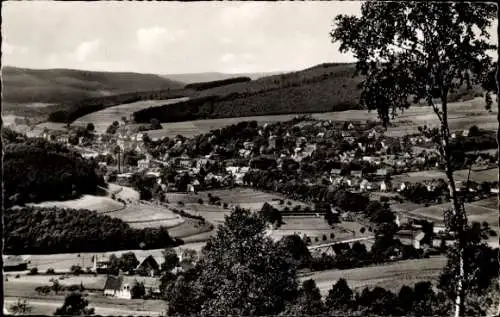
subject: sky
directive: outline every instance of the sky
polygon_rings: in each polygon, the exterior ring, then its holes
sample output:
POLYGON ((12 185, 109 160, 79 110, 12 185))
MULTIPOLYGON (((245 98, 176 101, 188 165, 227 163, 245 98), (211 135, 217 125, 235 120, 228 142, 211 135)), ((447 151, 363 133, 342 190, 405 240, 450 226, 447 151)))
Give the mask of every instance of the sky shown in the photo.
MULTIPOLYGON (((195 73, 212 71, 230 73, 287 71, 299 70, 326 62, 355 62, 351 54, 338 53, 338 44, 332 43, 329 34, 332 28, 334 17, 338 14, 360 15, 361 2, 349 1, 315 2, 137 2, 93 2, 9 1, 2 4, 2 65, 32 68, 64 68, 107 71, 127 71, 162 74, 195 73)), ((493 36, 497 38, 495 24, 493 36)))

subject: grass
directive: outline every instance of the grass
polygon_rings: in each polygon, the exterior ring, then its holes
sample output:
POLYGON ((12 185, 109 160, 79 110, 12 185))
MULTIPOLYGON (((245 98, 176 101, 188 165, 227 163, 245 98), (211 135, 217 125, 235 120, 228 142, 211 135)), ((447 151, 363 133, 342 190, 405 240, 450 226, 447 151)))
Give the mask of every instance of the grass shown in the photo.
POLYGON ((135 203, 131 204, 128 204, 124 209, 109 213, 108 215, 114 217, 118 218, 128 223, 133 227, 139 228, 164 226, 171 227, 178 225, 184 222, 184 219, 166 208, 150 204, 140 203, 135 203))
POLYGON ((93 123, 97 133, 105 133, 106 130, 115 120, 120 122, 122 117, 129 119, 133 112, 150 107, 173 103, 188 99, 186 98, 177 98, 179 99, 155 100, 145 100, 111 107, 91 113, 79 118, 71 124, 73 125, 85 127, 89 123, 93 123))
MULTIPOLYGON (((173 137, 177 135, 182 135, 186 137, 192 137, 201 134, 210 132, 212 130, 243 121, 250 121, 255 120, 260 124, 287 121, 297 116, 297 114, 278 115, 255 116, 200 120, 177 122, 172 122, 164 125, 162 130, 147 131, 152 138, 173 137)), ((485 109, 482 98, 476 98, 468 101, 450 103, 449 108, 449 122, 451 130, 457 130, 468 128, 473 125, 477 125, 480 129, 495 130, 499 127, 496 118, 496 110, 489 114, 485 109), (471 117, 466 115, 472 113, 480 113, 471 117)), ((406 110, 393 121, 395 126, 389 127, 386 133, 389 136, 397 137, 418 132, 418 126, 424 124, 430 127, 438 126, 438 121, 431 108, 415 106, 406 110)), ((313 113, 312 117, 316 119, 338 121, 377 120, 377 116, 376 112, 369 112, 366 110, 348 110, 346 111, 317 113, 313 113)), ((498 109, 495 105, 491 108, 498 109)))
POLYGON ((409 260, 402 261, 375 266, 351 269, 347 270, 331 270, 313 273, 301 278, 303 280, 311 278, 316 281, 317 285, 323 296, 327 295, 328 291, 337 280, 341 278, 345 278, 349 286, 360 291, 363 287, 370 287, 381 286, 394 292, 398 292, 402 285, 412 285, 420 281, 426 281, 428 280, 436 282, 439 275, 446 262, 446 257, 432 257, 427 259, 409 260))
MULTIPOLYGON (((426 170, 424 171, 414 172, 398 175, 393 176, 392 179, 400 182, 404 181, 408 181, 411 183, 430 181, 438 179, 442 179, 447 180, 445 173, 443 171, 435 170, 426 170)), ((476 170, 471 170, 470 177, 471 181, 479 182, 487 181, 491 182, 494 181, 498 181, 498 168, 492 168, 494 169, 476 170)), ((462 169, 454 172, 454 177, 456 181, 467 181, 469 172, 468 169, 462 169)))
POLYGON ((53 207, 64 208, 83 209, 94 210, 98 212, 108 212, 122 208, 124 205, 108 197, 89 195, 83 195, 82 197, 77 199, 64 201, 49 201, 36 204, 29 204, 37 207, 53 207))

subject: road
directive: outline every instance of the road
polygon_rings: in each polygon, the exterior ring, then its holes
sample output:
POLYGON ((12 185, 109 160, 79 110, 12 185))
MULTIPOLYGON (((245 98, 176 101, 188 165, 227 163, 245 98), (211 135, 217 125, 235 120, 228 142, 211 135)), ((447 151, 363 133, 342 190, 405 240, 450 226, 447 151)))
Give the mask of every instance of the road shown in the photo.
POLYGON ((372 240, 375 239, 375 236, 369 236, 367 237, 363 237, 351 239, 342 240, 318 245, 310 246, 308 248, 309 250, 313 250, 328 247, 334 245, 346 243, 352 243, 360 241, 372 240))
MULTIPOLYGON (((89 306, 95 308, 95 315, 111 315, 115 316, 117 315, 128 316, 132 315, 133 316, 161 316, 163 312, 155 311, 150 311, 146 310, 142 311, 135 311, 126 309, 122 309, 108 306, 97 306, 91 303, 89 306)), ((47 314, 51 311, 54 312, 57 308, 62 306, 62 303, 59 301, 49 300, 31 300, 27 299, 28 303, 33 309, 31 314, 41 314, 39 315, 47 314)), ((5 297, 4 300, 4 305, 8 310, 9 305, 11 305, 17 302, 17 298, 11 297, 5 297)))

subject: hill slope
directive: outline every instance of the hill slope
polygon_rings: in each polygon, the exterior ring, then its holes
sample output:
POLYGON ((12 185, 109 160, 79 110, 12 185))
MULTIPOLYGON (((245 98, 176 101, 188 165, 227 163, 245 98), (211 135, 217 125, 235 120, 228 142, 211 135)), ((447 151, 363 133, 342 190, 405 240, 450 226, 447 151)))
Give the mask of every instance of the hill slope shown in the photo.
POLYGON ((134 112, 136 122, 149 122, 153 117, 165 122, 170 122, 214 118, 301 113, 336 111, 355 109, 359 109, 359 99, 360 93, 357 86, 362 77, 354 77, 355 68, 354 64, 332 64, 328 63, 315 66, 301 71, 265 77, 248 82, 241 82, 207 89, 196 92, 189 101, 172 105, 155 107, 134 112))
POLYGON ((177 74, 173 74, 161 75, 164 77, 176 81, 188 84, 199 82, 205 82, 222 80, 239 77, 248 77, 253 80, 264 77, 282 73, 283 72, 275 72, 253 73, 239 73, 231 74, 227 73, 211 72, 206 72, 204 73, 195 73, 177 74))
POLYGON ((81 99, 142 91, 161 90, 176 88, 181 88, 183 84, 157 75, 151 74, 107 72, 101 72, 65 69, 31 69, 12 67, 6 67, 2 68, 3 100, 8 102, 23 103, 43 102, 48 103, 56 103, 72 101, 81 99))

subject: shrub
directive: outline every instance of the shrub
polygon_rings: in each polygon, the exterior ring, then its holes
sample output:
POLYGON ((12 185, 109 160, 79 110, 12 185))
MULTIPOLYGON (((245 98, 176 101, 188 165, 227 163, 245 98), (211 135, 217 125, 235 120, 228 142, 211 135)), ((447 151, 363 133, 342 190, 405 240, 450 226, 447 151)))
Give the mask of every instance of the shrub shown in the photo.
POLYGON ((72 267, 71 265, 70 271, 72 274, 77 275, 84 273, 83 269, 78 265, 73 265, 72 267))
POLYGON ((32 267, 34 268, 31 268, 29 273, 27 274, 30 275, 37 275, 38 273, 38 268, 36 267, 32 267))
POLYGON ((319 238, 317 237, 315 237, 315 242, 318 242, 319 240, 319 238))
POLYGON ((335 234, 334 233, 330 233, 330 239, 334 240, 333 239, 335 238, 335 234))
POLYGON ((53 268, 49 268, 46 270, 46 274, 51 274, 51 275, 55 274, 55 270, 53 268))
POLYGON ((362 233, 362 234, 366 231, 365 227, 363 227, 360 229, 360 233, 362 233))
POLYGON ((198 200, 198 204, 202 205, 204 203, 202 198, 199 198, 198 200))
POLYGON ((322 236, 322 240, 325 241, 327 240, 327 236, 325 234, 322 236))
POLYGON ((181 201, 180 200, 177 204, 182 207, 182 206, 186 205, 181 201))
POLYGON ((291 201, 287 201, 287 205, 290 206, 292 205, 292 202, 291 201))
POLYGON ((20 278, 20 274, 16 274, 15 277, 16 279, 20 278))
POLYGON ((228 204, 226 203, 227 202, 223 203, 223 208, 226 209, 228 208, 228 204))

